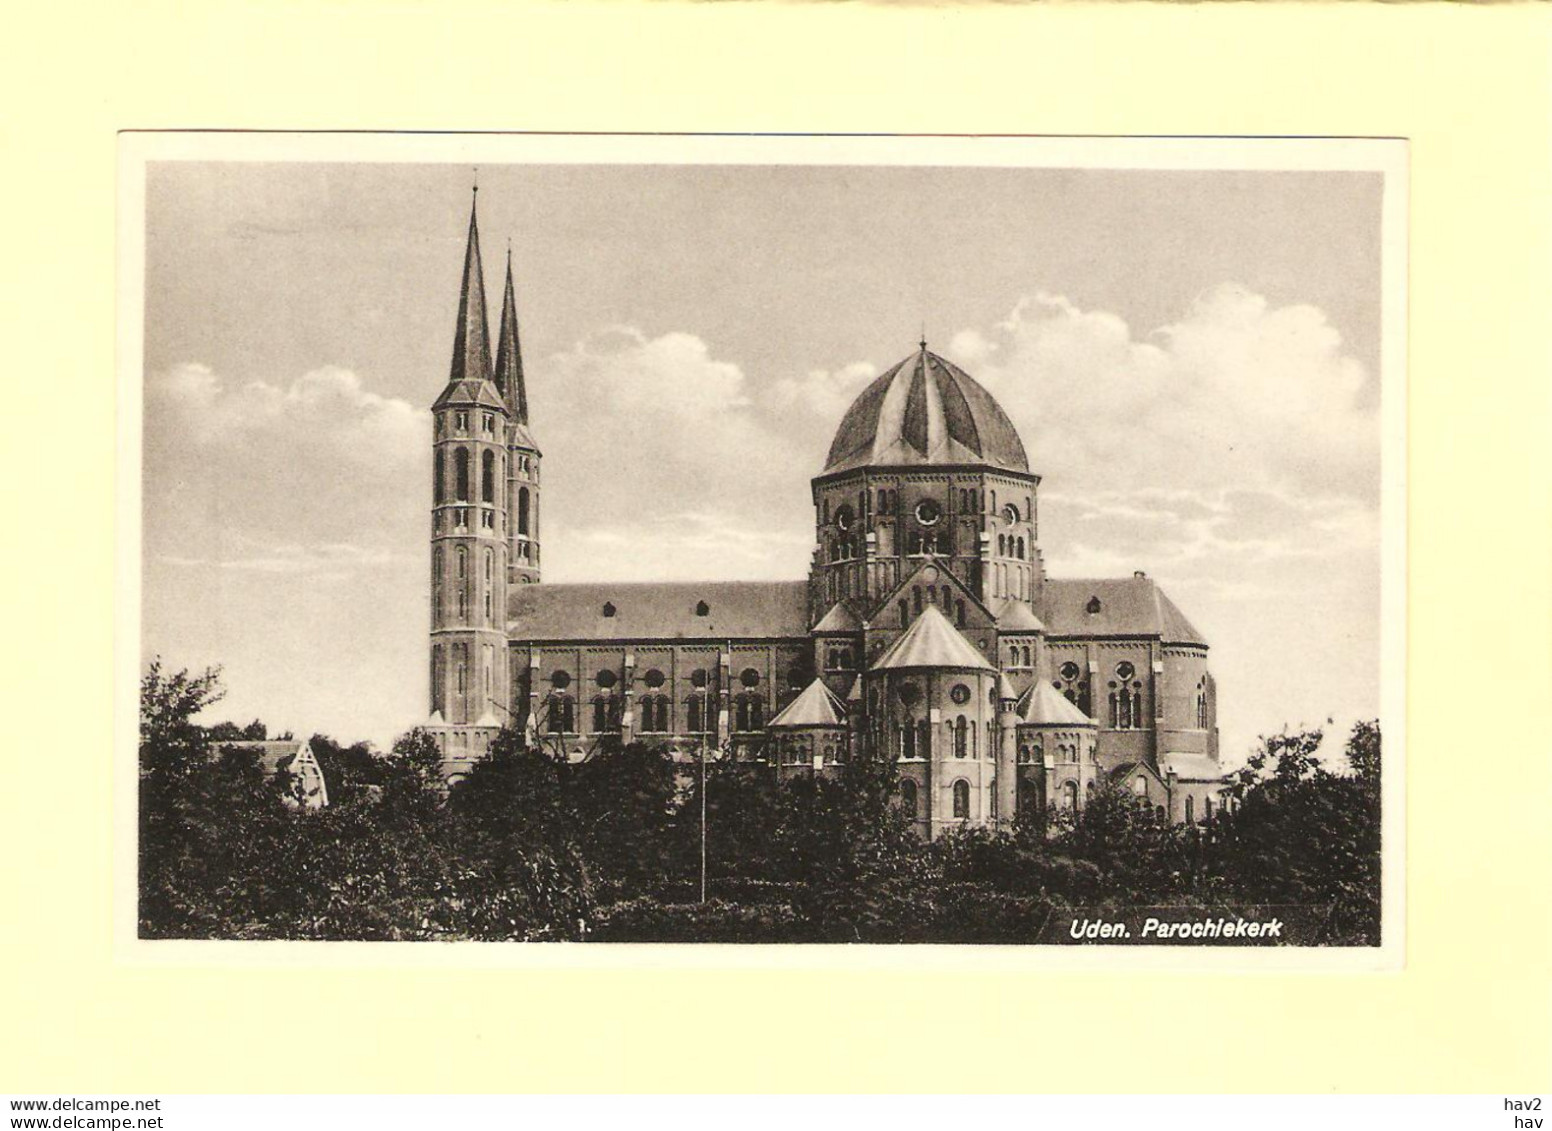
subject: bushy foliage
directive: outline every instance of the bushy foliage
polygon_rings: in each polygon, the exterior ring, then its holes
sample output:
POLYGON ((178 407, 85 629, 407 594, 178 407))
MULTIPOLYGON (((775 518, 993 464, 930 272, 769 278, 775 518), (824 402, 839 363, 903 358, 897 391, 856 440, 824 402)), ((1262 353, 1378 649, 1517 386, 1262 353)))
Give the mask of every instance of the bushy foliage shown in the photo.
POLYGON ((1104 786, 1078 812, 1023 815, 1010 831, 962 827, 923 845, 897 801, 897 768, 887 761, 856 761, 833 776, 801 774, 776 787, 764 768, 722 759, 705 767, 709 901, 700 904, 701 767, 675 764, 658 746, 618 744, 574 765, 504 730, 466 778, 447 789, 434 736, 420 729, 405 734, 386 755, 316 734, 311 742, 328 784, 331 806, 314 812, 283 803, 284 782, 266 781, 255 754, 221 746, 266 733, 262 722, 204 728, 194 720, 222 697, 218 671, 170 673, 152 662, 142 678, 140 732, 140 923, 147 937, 783 942, 1028 942, 1057 914, 1076 907, 1120 909, 1157 904, 1330 906, 1325 942, 1370 945, 1379 942, 1380 731, 1374 722, 1356 726, 1344 751, 1350 772, 1335 772, 1321 761, 1319 730, 1267 737, 1226 789, 1233 808, 1198 826, 1171 826, 1127 790, 1104 786))

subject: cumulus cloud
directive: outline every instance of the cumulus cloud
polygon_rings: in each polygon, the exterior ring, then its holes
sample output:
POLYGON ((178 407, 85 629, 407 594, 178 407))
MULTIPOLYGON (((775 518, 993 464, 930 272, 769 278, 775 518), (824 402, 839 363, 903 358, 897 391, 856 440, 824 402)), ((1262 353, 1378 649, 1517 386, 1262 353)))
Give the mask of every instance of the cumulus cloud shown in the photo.
POLYGON ((1139 339, 1120 317, 1081 309, 1065 297, 1042 293, 1023 299, 1004 320, 988 330, 970 329, 955 336, 948 351, 996 395, 1020 428, 1037 468, 1090 490, 1159 487, 1210 489, 1229 481, 1295 493, 1342 495, 1375 503, 1378 495, 1378 421, 1371 399, 1361 395, 1370 379, 1363 366, 1342 351, 1340 335, 1319 310, 1305 304, 1278 308, 1238 285, 1225 284, 1200 296, 1179 320, 1139 339))

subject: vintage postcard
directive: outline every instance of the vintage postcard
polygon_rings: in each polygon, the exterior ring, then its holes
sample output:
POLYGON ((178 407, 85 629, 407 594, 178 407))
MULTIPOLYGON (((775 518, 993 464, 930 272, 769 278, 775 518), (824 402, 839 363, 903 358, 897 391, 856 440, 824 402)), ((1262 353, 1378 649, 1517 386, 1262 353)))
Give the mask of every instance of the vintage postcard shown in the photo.
POLYGON ((126 608, 120 797, 123 928, 139 956, 189 944, 249 955, 294 944, 419 943, 553 944, 521 955, 671 954, 675 962, 894 959, 948 946, 1017 963, 1396 966, 1402 961, 1406 144, 1397 140, 145 134, 122 138, 121 361, 126 608))

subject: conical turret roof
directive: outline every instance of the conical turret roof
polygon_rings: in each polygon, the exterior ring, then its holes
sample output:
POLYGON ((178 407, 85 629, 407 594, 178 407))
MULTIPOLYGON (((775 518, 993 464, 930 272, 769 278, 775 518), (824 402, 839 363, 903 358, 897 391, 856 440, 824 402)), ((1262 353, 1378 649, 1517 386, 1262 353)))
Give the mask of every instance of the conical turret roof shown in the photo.
POLYGON ((936 605, 928 605, 905 632, 872 666, 873 670, 936 668, 963 670, 995 670, 987 660, 950 622, 936 605))
POLYGON ((1092 727, 1097 725, 1094 720, 1085 714, 1073 703, 1046 681, 1038 680, 1026 694, 1018 709, 1022 722, 1036 725, 1085 726, 1092 727))
POLYGON ((845 708, 838 698, 831 693, 821 679, 816 678, 803 692, 768 724, 773 729, 817 727, 844 727, 845 708))

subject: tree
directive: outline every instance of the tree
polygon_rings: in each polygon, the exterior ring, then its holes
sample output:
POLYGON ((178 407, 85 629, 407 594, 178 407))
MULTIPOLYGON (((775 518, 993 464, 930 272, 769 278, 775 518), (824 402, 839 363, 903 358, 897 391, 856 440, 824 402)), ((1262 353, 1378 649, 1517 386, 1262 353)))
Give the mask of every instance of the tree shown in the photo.
POLYGON ((1325 942, 1375 946, 1380 940, 1381 829, 1379 788, 1380 738, 1378 723, 1358 723, 1348 740, 1347 753, 1355 773, 1341 776, 1328 770, 1316 755, 1324 735, 1318 730, 1267 736, 1229 788, 1235 803, 1231 815, 1220 819, 1221 833, 1208 848, 1208 866, 1231 894, 1248 902, 1330 908, 1325 942))

